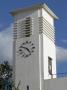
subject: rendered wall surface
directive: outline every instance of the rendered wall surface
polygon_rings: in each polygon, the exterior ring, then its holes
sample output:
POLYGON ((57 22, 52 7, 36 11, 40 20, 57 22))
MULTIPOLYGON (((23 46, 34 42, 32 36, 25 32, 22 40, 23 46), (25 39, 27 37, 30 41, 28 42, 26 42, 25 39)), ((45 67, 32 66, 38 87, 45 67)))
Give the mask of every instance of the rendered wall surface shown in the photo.
POLYGON ((53 75, 54 73, 53 78, 57 78, 56 77, 55 73, 56 75, 56 54, 55 45, 47 36, 43 34, 43 57, 44 71, 44 79, 50 79, 51 77, 48 72, 48 57, 51 57, 52 59, 52 73, 53 75))
POLYGON ((20 81, 21 81, 20 90, 27 90, 27 85, 28 85, 30 90, 39 90, 40 86, 40 80, 39 82, 40 78, 39 65, 39 35, 38 20, 38 11, 33 12, 31 11, 32 12, 28 12, 21 14, 23 13, 18 14, 15 19, 16 19, 18 23, 19 21, 25 19, 23 18, 29 17, 33 18, 33 23, 32 21, 33 25, 32 32, 32 36, 23 38, 16 39, 15 48, 16 46, 15 53, 16 53, 15 58, 16 59, 15 62, 15 73, 16 77, 15 75, 16 80, 15 78, 16 84, 16 86, 19 82, 20 81), (18 54, 17 53, 18 49, 22 43, 26 42, 27 41, 32 41, 30 42, 34 43, 35 49, 33 54, 32 52, 32 55, 27 58, 24 58, 22 57, 18 54))
MULTIPOLYGON (((44 79, 51 79, 51 76, 49 75, 49 73, 48 73, 48 57, 51 57, 52 58, 52 74, 53 74, 53 78, 56 78, 56 47, 55 47, 55 44, 54 41, 55 41, 55 36, 54 35, 55 34, 55 30, 54 30, 54 20, 53 17, 48 12, 46 12, 46 10, 45 10, 43 8, 41 9, 41 14, 40 14, 40 17, 43 17, 45 19, 45 21, 47 21, 47 25, 45 24, 46 22, 45 23, 43 22, 42 26, 43 25, 43 28, 42 29, 43 29, 43 34, 42 34, 41 40, 43 41, 41 42, 42 44, 41 45, 43 46, 41 48, 42 48, 42 53, 43 55, 42 56, 43 57, 43 61, 42 62, 43 63, 43 68, 42 69, 43 71, 42 72, 44 72, 44 75, 42 75, 44 79), (49 32, 45 34, 44 32, 49 32)), ((42 21, 43 21, 43 20, 42 21)))
POLYGON ((52 16, 47 12, 45 12, 47 11, 42 8, 42 15, 53 27, 54 25, 54 20, 52 16))
POLYGON ((54 79, 48 80, 44 80, 43 86, 43 90, 67 90, 67 77, 62 78, 54 79))

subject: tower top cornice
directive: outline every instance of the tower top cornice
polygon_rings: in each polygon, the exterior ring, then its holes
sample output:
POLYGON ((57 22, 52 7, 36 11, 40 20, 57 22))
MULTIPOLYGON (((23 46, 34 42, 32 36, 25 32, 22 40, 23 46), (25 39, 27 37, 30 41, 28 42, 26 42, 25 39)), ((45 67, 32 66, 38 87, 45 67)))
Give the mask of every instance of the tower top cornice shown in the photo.
POLYGON ((58 18, 50 8, 44 3, 41 3, 37 4, 30 6, 22 8, 17 9, 12 11, 13 12, 10 12, 12 16, 14 16, 22 12, 24 13, 25 12, 34 10, 41 9, 42 8, 46 10, 46 12, 48 12, 54 19, 58 19, 58 18))

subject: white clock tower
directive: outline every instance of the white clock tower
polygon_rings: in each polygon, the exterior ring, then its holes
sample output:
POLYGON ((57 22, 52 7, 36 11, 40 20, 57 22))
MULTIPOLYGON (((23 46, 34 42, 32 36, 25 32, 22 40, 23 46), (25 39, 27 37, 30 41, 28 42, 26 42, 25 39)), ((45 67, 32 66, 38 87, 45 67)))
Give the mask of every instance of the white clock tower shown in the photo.
POLYGON ((14 72, 14 76, 16 84, 16 86, 19 82, 20 80, 20 87, 19 85, 20 90, 41 90, 43 89, 42 85, 45 79, 57 78, 56 77, 56 58, 55 41, 55 36, 54 21, 55 19, 59 19, 58 18, 49 8, 46 4, 39 4, 34 6, 21 9, 16 10, 10 13, 14 16, 14 20, 13 37, 13 56, 14 72))

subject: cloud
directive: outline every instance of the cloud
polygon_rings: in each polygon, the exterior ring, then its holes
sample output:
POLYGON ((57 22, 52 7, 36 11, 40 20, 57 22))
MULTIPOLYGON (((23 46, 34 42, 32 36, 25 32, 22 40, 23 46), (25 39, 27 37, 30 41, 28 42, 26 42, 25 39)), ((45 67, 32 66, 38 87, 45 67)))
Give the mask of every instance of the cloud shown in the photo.
POLYGON ((57 60, 58 61, 62 60, 60 61, 66 61, 67 59, 67 49, 62 47, 57 46, 56 48, 56 52, 57 60))
POLYGON ((10 62, 12 61, 12 23, 9 27, 0 32, 0 61, 7 60, 10 62))
POLYGON ((63 39, 62 42, 67 44, 67 39, 63 39))

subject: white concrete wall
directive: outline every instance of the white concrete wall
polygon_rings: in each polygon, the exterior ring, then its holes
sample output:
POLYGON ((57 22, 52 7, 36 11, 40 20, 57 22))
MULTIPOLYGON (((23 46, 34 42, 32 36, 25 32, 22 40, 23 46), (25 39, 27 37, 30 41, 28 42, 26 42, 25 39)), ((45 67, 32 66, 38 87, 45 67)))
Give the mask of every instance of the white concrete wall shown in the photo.
MULTIPOLYGON (((56 74, 56 53, 55 46, 54 42, 49 39, 45 34, 41 34, 40 36, 41 48, 41 75, 42 73, 41 78, 47 79, 51 79, 51 76, 49 76, 48 69, 48 56, 52 58, 53 59, 52 62, 52 74, 56 74), (43 57, 43 58, 42 59, 42 57, 43 57), (42 62, 42 60, 43 60, 43 61, 42 62)), ((38 13, 39 11, 39 17, 42 17, 46 19, 50 25, 52 25, 54 29, 54 19, 46 10, 42 8, 43 9, 39 9, 38 13)), ((56 78, 56 75, 53 75, 53 78, 56 78)), ((45 31, 45 30, 44 29, 44 31, 45 31)))
POLYGON ((15 44, 16 48, 16 52, 15 50, 16 56, 15 55, 16 61, 15 63, 16 67, 15 65, 16 70, 15 68, 16 80, 16 84, 20 83, 18 82, 21 81, 21 83, 20 90, 27 90, 27 85, 29 85, 30 90, 39 90, 40 88, 40 76, 39 72, 40 74, 39 69, 39 35, 38 20, 38 11, 30 11, 32 12, 21 13, 16 16, 15 20, 17 20, 17 22, 18 22, 23 19, 29 16, 32 18, 33 18, 33 35, 30 37, 17 39, 15 44), (18 48, 23 42, 27 41, 27 40, 32 42, 33 44, 34 42, 35 48, 34 53, 32 53, 32 55, 27 58, 24 59, 24 58, 17 54, 18 48))
MULTIPOLYGON (((56 74, 56 54, 55 45, 47 36, 43 34, 43 62, 44 66, 43 64, 44 68, 44 79, 50 79, 51 77, 50 75, 49 77, 48 68, 48 57, 51 57, 52 59, 52 74, 56 74)), ((54 78, 57 76, 53 75, 53 79, 54 78)))
POLYGON ((46 11, 46 10, 42 8, 42 15, 53 27, 54 25, 54 20, 52 16, 47 12, 46 11))
POLYGON ((39 64, 40 76, 40 90, 42 90, 42 79, 44 79, 44 70, 43 57, 43 35, 41 33, 39 36, 39 64))
POLYGON ((62 77, 60 78, 48 80, 43 80, 43 89, 41 90, 67 90, 67 77, 62 78, 64 77, 62 77))

